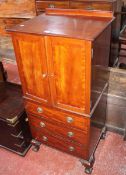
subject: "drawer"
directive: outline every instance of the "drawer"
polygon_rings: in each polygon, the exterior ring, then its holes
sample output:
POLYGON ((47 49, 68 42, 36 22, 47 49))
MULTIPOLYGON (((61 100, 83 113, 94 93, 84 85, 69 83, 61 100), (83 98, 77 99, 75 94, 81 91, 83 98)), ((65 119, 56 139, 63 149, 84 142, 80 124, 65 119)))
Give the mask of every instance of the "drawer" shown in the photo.
POLYGON ((92 10, 92 3, 81 2, 75 1, 70 1, 70 8, 75 9, 79 9, 92 10))
POLYGON ((113 4, 111 3, 92 3, 92 7, 94 10, 98 10, 111 11, 113 10, 113 4))
POLYGON ((88 132, 90 125, 90 118, 85 117, 71 114, 70 113, 62 112, 59 110, 57 110, 53 108, 47 108, 41 105, 36 104, 36 103, 27 102, 25 103, 25 107, 27 111, 28 112, 29 112, 33 114, 38 115, 44 118, 47 118, 49 120, 54 120, 55 122, 57 121, 62 123, 69 127, 76 128, 80 129, 86 132, 88 132))
POLYGON ((71 1, 70 4, 70 8, 77 9, 92 10, 99 10, 112 11, 112 3, 96 3, 90 2, 92 3, 81 2, 75 1, 71 1))
POLYGON ((43 134, 41 133, 33 128, 32 127, 32 131, 31 131, 34 138, 42 143, 62 151, 78 157, 86 159, 87 157, 87 151, 85 147, 84 146, 80 146, 73 144, 75 143, 69 142, 61 138, 51 136, 51 135, 43 133, 45 134, 43 134))
POLYGON ((38 1, 37 3, 36 1, 36 6, 37 12, 41 11, 45 11, 46 8, 69 8, 69 1, 38 1))
POLYGON ((30 126, 34 126, 35 128, 39 129, 39 132, 42 133, 49 133, 49 134, 54 136, 56 135, 60 137, 62 137, 68 140, 72 140, 70 141, 75 142, 78 144, 82 144, 86 146, 85 147, 87 146, 88 142, 88 134, 85 133, 79 130, 74 129, 72 128, 68 128, 64 126, 66 125, 62 125, 58 123, 50 122, 47 121, 41 118, 35 117, 37 116, 28 115, 29 119, 30 126))

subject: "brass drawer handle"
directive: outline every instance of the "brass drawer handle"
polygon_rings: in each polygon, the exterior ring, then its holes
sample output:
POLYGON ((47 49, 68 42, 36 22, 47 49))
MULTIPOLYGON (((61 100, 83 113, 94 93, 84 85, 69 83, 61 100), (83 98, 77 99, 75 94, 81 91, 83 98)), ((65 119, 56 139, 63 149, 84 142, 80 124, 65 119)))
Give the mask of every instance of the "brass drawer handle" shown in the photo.
POLYGON ((93 10, 95 9, 91 6, 89 6, 84 9, 88 10, 93 10))
POLYGON ((69 149, 70 152, 72 152, 76 149, 72 146, 70 146, 69 149))
POLYGON ((53 4, 49 4, 48 7, 51 8, 55 8, 55 5, 53 4))
POLYGON ((42 128, 46 126, 44 122, 40 122, 40 127, 42 127, 42 128))
POLYGON ((72 123, 74 120, 72 117, 67 117, 67 123, 72 123))
POLYGON ((46 142, 47 140, 48 142, 48 139, 45 135, 44 137, 43 135, 42 140, 46 142))
POLYGON ((38 107, 37 110, 38 113, 43 113, 43 109, 40 107, 38 107))
POLYGON ((67 135, 69 137, 73 137, 74 135, 74 133, 72 132, 68 132, 67 135))

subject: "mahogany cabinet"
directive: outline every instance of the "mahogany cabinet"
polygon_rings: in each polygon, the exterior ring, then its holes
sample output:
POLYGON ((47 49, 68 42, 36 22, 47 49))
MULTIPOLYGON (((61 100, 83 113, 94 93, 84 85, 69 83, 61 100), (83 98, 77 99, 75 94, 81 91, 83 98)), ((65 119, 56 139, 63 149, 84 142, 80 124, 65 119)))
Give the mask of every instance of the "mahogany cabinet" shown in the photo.
POLYGON ((38 150, 41 143, 45 144, 80 158, 83 165, 85 165, 87 174, 91 172, 94 161, 94 153, 101 138, 105 133, 106 101, 106 96, 108 84, 108 79, 109 75, 107 70, 109 62, 110 41, 111 29, 111 23, 114 19, 111 12, 105 12, 77 10, 62 10, 48 9, 45 14, 43 14, 12 28, 7 30, 11 33, 13 42, 23 90, 24 96, 25 106, 28 116, 33 138, 32 143, 35 146, 33 150, 38 150))

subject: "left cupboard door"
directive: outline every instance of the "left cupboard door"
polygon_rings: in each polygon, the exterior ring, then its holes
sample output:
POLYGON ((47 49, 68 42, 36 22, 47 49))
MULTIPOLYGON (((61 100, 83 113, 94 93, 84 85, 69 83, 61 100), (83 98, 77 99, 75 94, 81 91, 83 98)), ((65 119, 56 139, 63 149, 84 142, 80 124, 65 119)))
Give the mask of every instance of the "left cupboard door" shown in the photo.
POLYGON ((35 100, 41 102, 48 104, 50 100, 49 85, 48 78, 48 74, 45 49, 44 37, 40 36, 31 35, 25 34, 12 34, 13 43, 17 61, 19 73, 23 89, 24 95, 27 99, 27 97, 35 100))

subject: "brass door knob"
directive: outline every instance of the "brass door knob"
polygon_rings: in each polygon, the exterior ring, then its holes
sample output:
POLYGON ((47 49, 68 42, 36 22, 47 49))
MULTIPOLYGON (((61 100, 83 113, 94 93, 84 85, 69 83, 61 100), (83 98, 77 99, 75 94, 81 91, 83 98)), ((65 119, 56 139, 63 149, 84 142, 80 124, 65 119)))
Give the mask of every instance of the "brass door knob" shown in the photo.
POLYGON ((75 120, 73 118, 68 116, 67 119, 67 123, 71 123, 75 120))
POLYGON ((46 126, 44 122, 40 122, 40 127, 42 127, 42 128, 46 126))
POLYGON ((46 78, 47 76, 46 72, 45 74, 44 72, 42 75, 43 78, 46 78))
POLYGON ((67 135, 69 137, 73 137, 74 135, 74 133, 72 132, 68 132, 67 135))
POLYGON ((40 107, 38 107, 37 110, 38 113, 43 113, 43 109, 40 107))
POLYGON ((42 137, 43 141, 48 141, 48 138, 45 136, 42 137))
POLYGON ((69 149, 69 151, 73 152, 75 149, 73 146, 70 146, 69 149))

